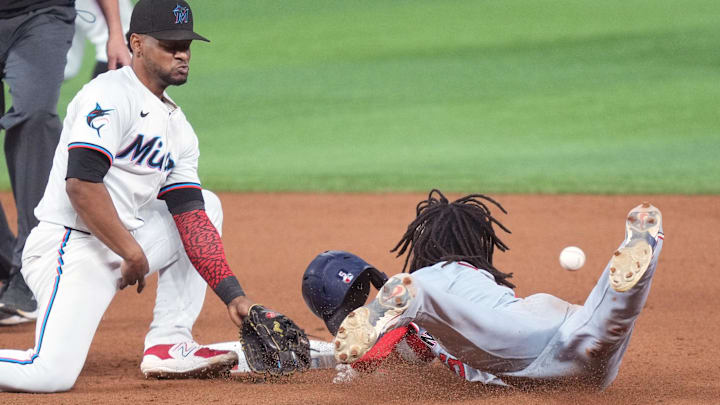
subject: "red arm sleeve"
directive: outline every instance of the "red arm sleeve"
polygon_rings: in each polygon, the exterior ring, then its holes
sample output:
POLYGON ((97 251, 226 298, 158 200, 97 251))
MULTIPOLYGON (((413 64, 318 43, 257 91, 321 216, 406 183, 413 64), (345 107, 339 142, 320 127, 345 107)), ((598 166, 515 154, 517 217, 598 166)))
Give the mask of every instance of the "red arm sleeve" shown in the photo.
POLYGON ((229 268, 220 236, 208 217, 205 211, 201 209, 191 210, 173 216, 186 252, 192 264, 202 277, 221 299, 227 304, 238 296, 245 295, 237 279, 229 268))

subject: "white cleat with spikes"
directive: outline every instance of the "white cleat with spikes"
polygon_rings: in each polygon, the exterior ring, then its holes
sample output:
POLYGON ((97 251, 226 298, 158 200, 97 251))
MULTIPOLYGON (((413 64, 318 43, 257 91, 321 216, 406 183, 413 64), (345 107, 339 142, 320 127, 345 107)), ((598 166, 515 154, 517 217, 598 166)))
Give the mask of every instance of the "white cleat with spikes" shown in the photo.
POLYGON ((416 290, 410 275, 405 273, 400 273, 390 278, 382 287, 375 298, 370 304, 356 309, 350 313, 341 324, 334 340, 334 357, 340 363, 353 363, 365 354, 385 332, 394 328, 397 324, 401 315, 406 311, 416 294, 416 290))
POLYGON ((629 290, 636 285, 648 268, 652 259, 654 250, 658 240, 664 238, 662 230, 662 216, 660 210, 646 202, 632 209, 629 213, 626 222, 626 237, 620 248, 614 252, 609 273, 610 284, 615 291, 624 292, 629 290))

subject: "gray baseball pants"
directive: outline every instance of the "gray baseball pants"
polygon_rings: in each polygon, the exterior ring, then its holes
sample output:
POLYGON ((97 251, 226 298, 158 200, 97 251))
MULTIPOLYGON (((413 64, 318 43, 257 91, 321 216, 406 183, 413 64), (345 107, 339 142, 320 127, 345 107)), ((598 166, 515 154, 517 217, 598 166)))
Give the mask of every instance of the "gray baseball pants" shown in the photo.
POLYGON ((616 376, 633 331, 635 322, 646 301, 664 240, 658 239, 649 267, 635 286, 627 292, 617 292, 609 286, 609 262, 583 305, 574 305, 548 294, 535 294, 525 298, 517 298, 509 288, 498 286, 488 272, 457 263, 446 264, 442 263, 413 272, 412 277, 418 287, 417 295, 401 318, 401 324, 411 321, 424 328, 451 354, 484 375, 473 374, 473 380, 494 383, 495 376, 514 386, 566 383, 576 385, 581 384, 602 389, 610 385, 616 376))

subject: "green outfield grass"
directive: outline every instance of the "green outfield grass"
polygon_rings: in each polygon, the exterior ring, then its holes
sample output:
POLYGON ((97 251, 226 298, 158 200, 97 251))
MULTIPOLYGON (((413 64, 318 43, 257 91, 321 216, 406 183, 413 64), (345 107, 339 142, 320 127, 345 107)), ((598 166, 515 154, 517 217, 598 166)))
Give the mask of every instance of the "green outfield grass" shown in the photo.
MULTIPOLYGON (((201 146, 200 174, 206 187, 218 190, 307 191, 425 191, 435 186, 446 191, 534 193, 720 193, 720 2, 676 0, 484 0, 474 1, 424 0, 340 1, 194 0, 196 30, 213 41, 193 44, 190 82, 186 86, 169 90, 196 128, 201 146)), ((68 82, 63 90, 61 109, 82 84, 86 76, 68 82)), ((8 188, 7 175, 2 172, 1 185, 8 188)))

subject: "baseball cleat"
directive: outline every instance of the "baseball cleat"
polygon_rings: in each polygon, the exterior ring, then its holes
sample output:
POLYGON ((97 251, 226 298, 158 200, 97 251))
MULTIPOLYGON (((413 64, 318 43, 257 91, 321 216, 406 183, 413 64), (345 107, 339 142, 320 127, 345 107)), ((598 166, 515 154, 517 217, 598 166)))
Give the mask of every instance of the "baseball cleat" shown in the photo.
POLYGON ((229 376, 231 369, 238 364, 238 354, 232 350, 214 350, 191 341, 174 344, 164 344, 152 346, 145 351, 141 365, 141 370, 146 378, 170 379, 191 378, 212 378, 229 376))
POLYGON ((0 326, 11 326, 31 321, 29 319, 22 317, 18 315, 11 315, 3 313, 0 313, 0 326))
POLYGON ((16 272, 10 279, 4 290, 0 296, 0 312, 10 315, 28 319, 30 321, 37 318, 37 303, 33 294, 25 282, 20 272, 16 272))
POLYGON ((652 259, 654 250, 658 240, 664 238, 662 230, 662 216, 660 210, 646 202, 632 209, 629 213, 626 222, 626 237, 620 248, 614 252, 611 262, 609 272, 610 284, 615 291, 622 292, 627 291, 636 285, 648 268, 652 259))
POLYGON ((9 326, 21 324, 30 322, 34 322, 37 318, 37 311, 27 314, 30 316, 25 316, 17 314, 11 313, 6 313, 0 310, 0 326, 9 326))
POLYGON ((375 298, 370 304, 356 309, 348 314, 341 324, 333 342, 335 359, 341 363, 352 363, 364 355, 377 341, 384 333, 396 326, 400 317, 407 309, 416 292, 412 279, 409 274, 401 273, 390 278, 382 287, 375 298))

